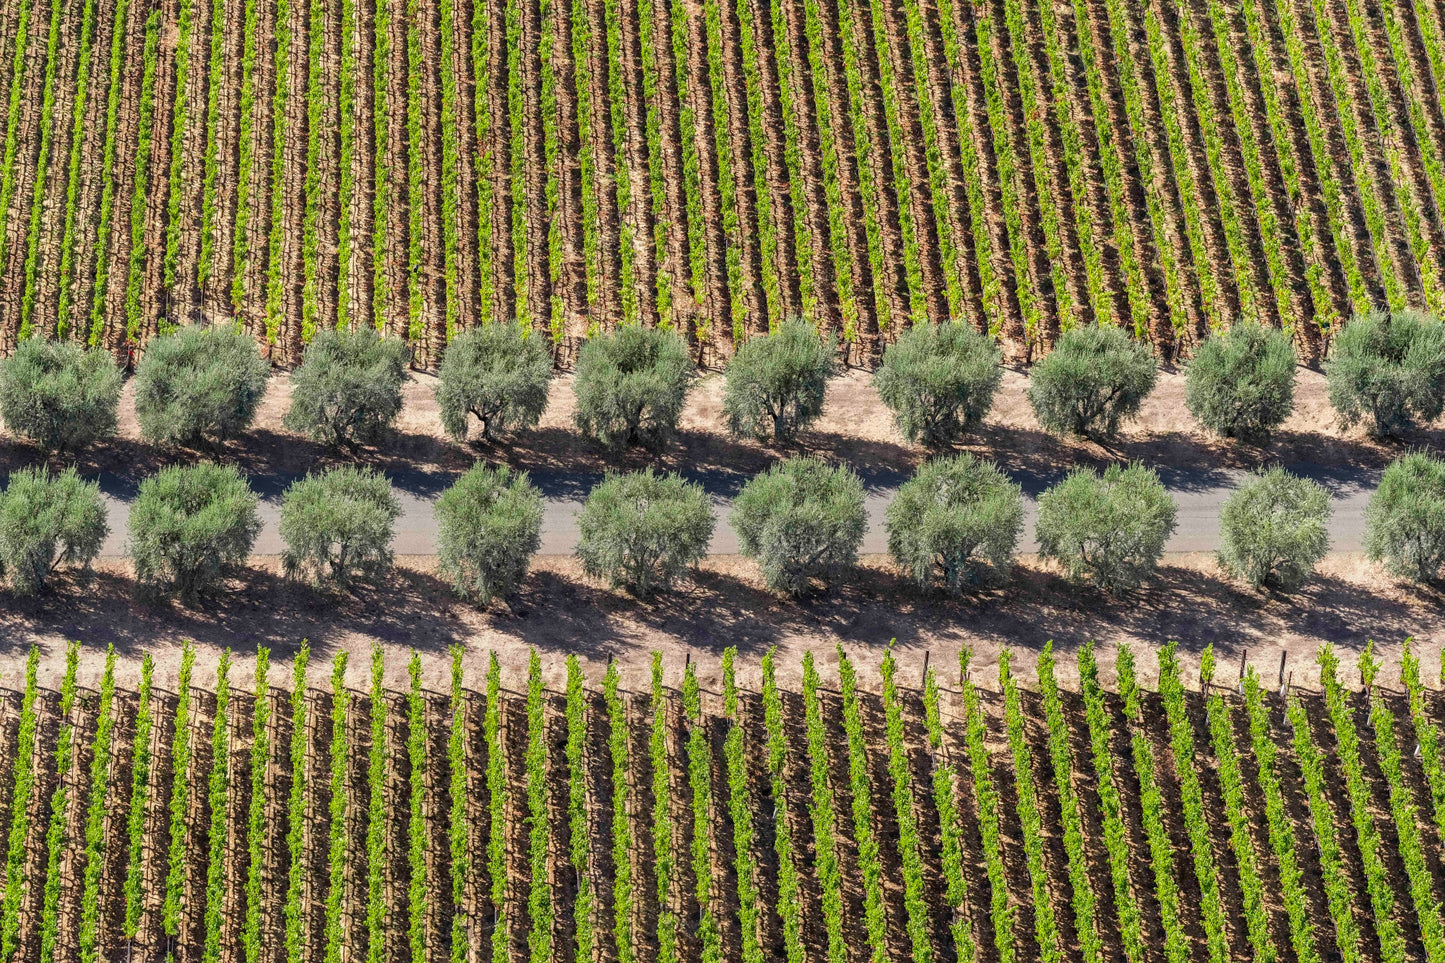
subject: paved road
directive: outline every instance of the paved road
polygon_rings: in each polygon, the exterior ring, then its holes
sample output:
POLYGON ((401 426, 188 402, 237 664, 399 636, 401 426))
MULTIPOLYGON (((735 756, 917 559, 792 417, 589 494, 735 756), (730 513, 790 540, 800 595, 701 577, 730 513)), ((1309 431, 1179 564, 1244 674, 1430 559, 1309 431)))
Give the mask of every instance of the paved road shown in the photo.
MULTIPOLYGON (((1170 552, 1209 552, 1219 548, 1219 511, 1243 474, 1233 470, 1173 470, 1166 466, 1159 472, 1179 507, 1177 528, 1166 549, 1170 552)), ((1301 462, 1285 464, 1288 470, 1320 482, 1331 492, 1333 514, 1330 526, 1333 551, 1362 550, 1365 506, 1378 482, 1378 472, 1349 467, 1301 462)), ((398 555, 432 555, 436 549, 436 527, 432 512, 433 501, 454 479, 454 474, 416 471, 391 475, 402 508, 394 548, 398 555)), ((576 518, 588 491, 602 476, 594 473, 533 473, 532 480, 546 497, 540 552, 546 555, 571 555, 578 538, 576 518)), ((867 490, 868 527, 861 550, 866 554, 886 553, 885 510, 906 475, 896 471, 859 469, 867 490)), ((710 547, 712 554, 737 554, 737 537, 725 520, 740 483, 735 475, 699 474, 692 477, 708 490, 718 522, 710 547)), ((279 555, 284 548, 278 529, 281 495, 295 476, 252 477, 251 484, 260 493, 263 528, 254 548, 256 554, 279 555)), ((135 494, 136 480, 102 473, 100 483, 107 502, 111 530, 101 554, 108 556, 123 555, 129 505, 135 494)), ((1020 551, 1035 551, 1034 526, 1037 496, 1062 475, 1020 472, 1013 475, 1025 492, 1026 523, 1020 551)))

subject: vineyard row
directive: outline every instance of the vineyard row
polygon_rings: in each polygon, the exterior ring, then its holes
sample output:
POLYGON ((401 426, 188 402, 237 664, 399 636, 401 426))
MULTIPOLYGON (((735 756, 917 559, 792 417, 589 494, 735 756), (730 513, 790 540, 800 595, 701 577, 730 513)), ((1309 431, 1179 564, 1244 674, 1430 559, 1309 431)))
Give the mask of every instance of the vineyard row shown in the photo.
POLYGON ((1332 328, 1371 306, 1445 308, 1445 9, 1412 0, 221 0, 9 0, 0 7, 0 93, 5 131, 0 167, 0 352, 32 333, 89 339, 118 354, 177 323, 234 321, 254 334, 281 364, 294 364, 317 327, 368 324, 412 340, 418 365, 433 368, 454 331, 493 319, 519 317, 551 334, 563 364, 589 331, 632 321, 680 330, 703 361, 728 356, 736 340, 798 315, 842 337, 858 360, 876 359, 881 339, 915 321, 960 320, 997 335, 1012 361, 1039 355, 1067 325, 1097 321, 1128 326, 1168 360, 1215 328, 1247 319, 1291 327, 1305 362, 1318 361, 1332 328))
POLYGON ((846 654, 804 661, 800 691, 780 688, 774 654, 763 656, 759 691, 739 687, 737 653, 727 651, 716 690, 689 660, 680 671, 654 656, 649 692, 623 692, 613 665, 594 690, 570 657, 564 693, 546 688, 538 656, 512 679, 492 656, 485 679, 467 680, 455 649, 448 693, 427 690, 414 656, 406 692, 386 689, 384 657, 374 652, 368 691, 346 688, 347 654, 335 657, 328 687, 316 687, 303 646, 283 688, 264 648, 248 681, 223 656, 212 690, 194 687, 195 653, 186 647, 177 679, 163 679, 147 656, 138 690, 119 689, 113 649, 95 690, 79 684, 77 646, 70 646, 60 693, 37 687, 38 655, 31 653, 24 690, 0 692, 0 838, 7 840, 0 953, 15 960, 156 959, 278 961, 679 961, 1044 960, 1382 960, 1394 962, 1441 959, 1445 776, 1439 751, 1445 703, 1407 647, 1399 692, 1376 683, 1379 665, 1368 648, 1357 665, 1363 689, 1351 689, 1335 652, 1320 651, 1322 691, 1272 690, 1252 668, 1226 684, 1207 649, 1198 679, 1186 679, 1172 645, 1158 652, 1157 692, 1142 687, 1140 659, 1118 652, 1116 692, 1105 691, 1092 647, 1077 653, 1079 691, 1060 682, 1064 664, 1048 646, 1037 658, 1038 691, 1024 688, 1006 649, 996 679, 976 679, 965 650, 955 673, 927 668, 917 679, 887 650, 872 689, 846 654))

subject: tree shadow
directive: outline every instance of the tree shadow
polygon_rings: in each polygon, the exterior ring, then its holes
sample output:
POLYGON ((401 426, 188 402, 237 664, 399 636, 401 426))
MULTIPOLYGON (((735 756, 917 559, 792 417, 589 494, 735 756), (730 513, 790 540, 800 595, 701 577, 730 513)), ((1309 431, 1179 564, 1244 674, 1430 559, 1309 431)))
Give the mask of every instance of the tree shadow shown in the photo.
POLYGON ((448 584, 430 571, 401 565, 381 584, 347 593, 322 591, 281 577, 274 560, 259 559, 214 596, 190 606, 138 601, 129 575, 119 567, 61 575, 46 594, 25 600, 0 592, 0 656, 21 656, 30 642, 81 639, 89 648, 114 643, 123 658, 181 639, 244 653, 264 645, 283 658, 308 639, 316 655, 373 644, 440 655, 456 644, 563 654, 640 664, 648 650, 687 648, 714 660, 730 645, 752 661, 771 648, 827 650, 836 644, 874 653, 893 640, 901 659, 956 650, 963 645, 1035 650, 1051 639, 1062 654, 1088 641, 1109 644, 1126 641, 1153 647, 1177 639, 1189 654, 1213 643, 1224 651, 1280 645, 1307 651, 1324 642, 1357 648, 1370 639, 1433 638, 1445 610, 1445 593, 1439 587, 1404 591, 1377 581, 1320 573, 1292 596, 1256 592, 1199 562, 1166 562, 1141 589, 1114 598, 1066 579, 1053 567, 1027 557, 1000 586, 953 598, 916 584, 906 573, 873 556, 836 584, 796 599, 767 590, 750 562, 716 558, 650 599, 639 599, 582 576, 575 567, 544 565, 533 569, 514 598, 484 611, 455 598, 448 584))
POLYGON ((513 598, 491 609, 485 616, 492 627, 517 637, 542 652, 565 653, 583 651, 593 657, 621 656, 626 650, 625 639, 607 609, 615 605, 614 596, 608 589, 565 577, 554 571, 536 570, 529 573, 513 598))
POLYGON ((1158 644, 1178 640, 1186 651, 1199 651, 1211 643, 1230 647, 1292 635, 1313 642, 1359 645, 1371 638, 1402 638, 1428 628, 1422 620, 1422 608, 1433 622, 1441 613, 1440 595, 1422 597, 1423 607, 1378 590, 1380 586, 1349 581, 1332 574, 1317 573, 1294 594, 1258 592, 1213 570, 1165 564, 1139 589, 1110 598, 1090 585, 1072 582, 1053 569, 1032 566, 1016 568, 1010 589, 981 604, 968 604, 973 630, 1003 643, 1041 645, 1050 638, 1069 648, 1090 640, 1103 642, 1132 637, 1158 644))
POLYGON ((9 647, 28 645, 28 639, 43 634, 59 635, 95 645, 114 643, 121 655, 138 655, 163 635, 246 652, 263 645, 278 653, 292 653, 304 638, 319 652, 344 637, 363 635, 385 644, 439 652, 466 638, 466 626, 450 587, 432 574, 398 566, 381 584, 341 593, 318 589, 263 568, 248 567, 237 573, 218 593, 187 606, 174 601, 148 602, 135 597, 135 583, 125 574, 112 570, 63 574, 45 594, 27 600, 0 594, 0 621, 9 647))

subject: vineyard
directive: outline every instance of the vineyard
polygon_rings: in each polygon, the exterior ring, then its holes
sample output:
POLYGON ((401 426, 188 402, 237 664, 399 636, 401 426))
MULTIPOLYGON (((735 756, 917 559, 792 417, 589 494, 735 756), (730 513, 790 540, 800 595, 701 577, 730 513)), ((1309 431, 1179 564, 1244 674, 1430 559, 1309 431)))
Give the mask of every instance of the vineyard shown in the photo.
POLYGON ((591 681, 569 657, 564 692, 544 686, 540 659, 504 672, 493 654, 484 679, 465 679, 461 649, 454 650, 449 692, 429 691, 414 655, 406 691, 389 691, 382 652, 373 652, 367 691, 347 688, 345 651, 332 662, 329 686, 313 679, 304 645, 280 688, 265 649, 246 681, 223 656, 212 690, 192 686, 196 654, 187 646, 177 680, 161 679, 147 656, 135 691, 118 688, 113 649, 95 690, 81 686, 72 644, 60 693, 39 688, 33 651, 23 691, 4 691, 0 727, 5 869, 0 935, 5 960, 347 961, 826 961, 1226 961, 1437 963, 1444 957, 1445 825, 1444 699, 1423 682, 1421 660, 1406 647, 1397 690, 1380 685, 1370 648, 1348 672, 1328 647, 1319 653, 1320 691, 1267 682, 1251 667, 1226 681, 1210 649, 1187 679, 1172 645, 1160 651, 1154 689, 1131 651, 1117 652, 1115 691, 1105 690, 1092 647, 1077 653, 1078 692, 1067 689, 1051 645, 1036 656, 1037 688, 1024 688, 1007 649, 993 678, 976 678, 966 649, 957 664, 904 680, 890 648, 873 677, 839 651, 834 678, 806 655, 799 692, 780 689, 773 653, 762 657, 760 687, 739 685, 759 673, 727 650, 714 686, 690 659, 679 668, 654 657, 649 691, 623 691, 615 664, 591 681))
POLYGON ((1304 362, 1315 363, 1337 325, 1369 306, 1445 308, 1445 8, 1433 0, 633 0, 6 0, 0 7, 0 93, 6 104, 0 175, 0 353, 32 333, 90 340, 117 354, 178 323, 238 322, 290 366, 316 328, 368 324, 412 341, 417 365, 432 369, 455 330, 515 316, 549 333, 564 365, 587 332, 633 322, 680 330, 703 361, 728 356, 737 340, 798 315, 842 338, 854 360, 876 360, 881 340, 914 321, 959 320, 997 335, 1012 361, 1039 356, 1071 324, 1125 324, 1169 360, 1215 328, 1250 319, 1291 328, 1304 362))

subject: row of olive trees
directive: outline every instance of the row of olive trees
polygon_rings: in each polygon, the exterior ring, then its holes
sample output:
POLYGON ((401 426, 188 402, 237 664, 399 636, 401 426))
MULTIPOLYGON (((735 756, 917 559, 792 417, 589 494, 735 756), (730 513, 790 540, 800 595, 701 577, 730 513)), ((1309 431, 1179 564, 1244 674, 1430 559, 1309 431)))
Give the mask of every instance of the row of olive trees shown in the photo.
MULTIPOLYGON (((965 454, 931 460, 900 488, 885 514, 889 554, 920 587, 956 594, 1006 581, 1024 528, 1023 491, 991 462, 965 454)), ((130 513, 128 548, 140 594, 189 601, 213 591, 247 560, 260 529, 257 497, 234 466, 202 464, 164 469, 142 482, 130 513)), ((729 517, 743 554, 756 561, 769 588, 796 596, 836 581, 855 565, 867 523, 863 484, 853 470, 810 457, 782 461, 744 485, 729 517)), ((1036 536, 1041 556, 1056 560, 1070 577, 1112 594, 1138 587, 1154 572, 1176 523, 1176 506, 1153 469, 1115 465, 1102 472, 1077 469, 1039 497, 1036 536)), ((705 557, 716 525, 710 497, 700 484, 649 470, 609 474, 594 487, 580 513, 577 555, 588 574, 644 597, 667 587, 705 557)), ((337 589, 381 581, 391 567, 394 526, 401 510, 388 479, 374 470, 340 467, 299 479, 283 493, 279 527, 286 576, 337 589)), ((540 543, 544 499, 523 472, 477 465, 440 496, 436 504, 439 570, 460 597, 485 605, 516 592, 540 543)), ((1275 467, 1251 475, 1225 503, 1221 516, 1221 565, 1251 586, 1292 590, 1304 582, 1328 550, 1329 499, 1322 486, 1275 467)), ((99 488, 70 469, 55 476, 43 468, 15 472, 0 499, 0 559, 15 594, 32 594, 61 565, 89 568, 109 532, 99 488)), ((1400 577, 1427 582, 1445 576, 1445 460, 1414 452, 1391 464, 1367 510, 1366 550, 1400 577)))
MULTIPOLYGON (((137 371, 135 403, 142 436, 154 444, 193 445, 221 442, 249 428, 264 394, 269 368, 247 335, 226 329, 188 328, 151 343, 137 371)), ((1373 433, 1395 434, 1438 417, 1445 408, 1445 324, 1417 312, 1375 313, 1349 324, 1335 340, 1326 368, 1331 401, 1345 425, 1364 422, 1373 433)), ((575 421, 580 431, 609 449, 666 444, 674 435, 695 370, 681 337, 660 329, 626 327, 586 340, 577 361, 575 421)), ((909 328, 888 349, 873 379, 904 437, 936 452, 954 446, 982 424, 1002 379, 1001 352, 988 338, 961 324, 909 328)), ((349 449, 377 442, 401 410, 408 355, 405 344, 367 329, 318 332, 292 378, 292 399, 284 426, 330 446, 349 449)), ((31 338, 0 366, 0 411, 11 430, 49 451, 72 454, 114 433, 121 379, 106 353, 31 338)), ((1113 326, 1082 326, 1067 332, 1054 351, 1032 369, 1027 395, 1041 427, 1053 434, 1109 438, 1138 411, 1158 380, 1150 348, 1113 326)), ((451 344, 440 367, 436 393, 445 432, 465 442, 475 418, 484 439, 537 425, 546 407, 553 363, 549 347, 528 326, 496 323, 462 333, 451 344)), ((1202 343, 1187 371, 1186 404, 1202 425, 1223 437, 1264 442, 1293 408, 1296 362, 1293 344, 1283 331, 1243 323, 1202 343)), ((835 373, 834 345, 805 322, 784 322, 775 332, 746 341, 727 367, 724 412, 728 429, 737 436, 784 443, 821 417, 827 380, 835 373)))

